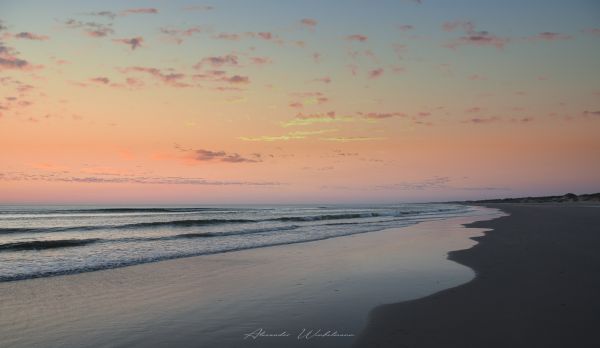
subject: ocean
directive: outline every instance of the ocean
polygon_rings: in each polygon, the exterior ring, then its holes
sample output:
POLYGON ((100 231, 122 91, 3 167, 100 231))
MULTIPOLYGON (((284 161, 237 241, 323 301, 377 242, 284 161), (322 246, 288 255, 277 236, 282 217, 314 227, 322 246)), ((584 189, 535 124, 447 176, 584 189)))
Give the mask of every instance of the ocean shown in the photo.
POLYGON ((333 205, 323 206, 224 206, 220 207, 160 206, 126 207, 117 206, 0 206, 0 281, 10 281, 114 268, 168 259, 319 240, 410 225, 424 221, 466 215, 477 210, 469 206, 450 204, 398 204, 394 205, 350 206, 333 205))

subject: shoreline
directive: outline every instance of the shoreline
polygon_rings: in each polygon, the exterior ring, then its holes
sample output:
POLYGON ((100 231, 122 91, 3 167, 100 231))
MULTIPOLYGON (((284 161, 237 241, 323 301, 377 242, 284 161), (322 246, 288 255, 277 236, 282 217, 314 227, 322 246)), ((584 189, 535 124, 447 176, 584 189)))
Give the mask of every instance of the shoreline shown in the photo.
MULTIPOLYGON (((309 242, 245 250, 237 252, 190 257, 93 272, 0 283, 0 336, 2 345, 12 347, 76 347, 84 344, 88 346, 209 346, 236 347, 243 345, 274 347, 282 346, 347 347, 366 324, 367 314, 374 306, 417 298, 466 282, 474 276, 473 270, 446 259, 446 252, 475 244, 469 238, 480 234, 483 229, 465 229, 462 224, 492 217, 485 215, 459 217, 424 222, 409 226, 309 242), (260 328, 270 334, 302 332, 302 328, 333 332, 328 338, 283 341, 275 337, 243 340, 243 336, 260 328)), ((485 214, 498 214, 490 210, 485 214)))
POLYGON ((491 220, 470 223, 464 227, 489 229, 480 237, 472 237, 478 243, 470 248, 454 250, 448 254, 448 259, 473 269, 477 275, 471 281, 419 299, 378 306, 370 312, 368 324, 354 343, 354 347, 561 347, 569 346, 598 347, 600 340, 594 333, 595 327, 600 320, 600 300, 597 295, 600 288, 600 256, 596 253, 600 246, 600 217, 598 204, 547 204, 487 203, 476 205, 500 209, 510 215, 491 220))

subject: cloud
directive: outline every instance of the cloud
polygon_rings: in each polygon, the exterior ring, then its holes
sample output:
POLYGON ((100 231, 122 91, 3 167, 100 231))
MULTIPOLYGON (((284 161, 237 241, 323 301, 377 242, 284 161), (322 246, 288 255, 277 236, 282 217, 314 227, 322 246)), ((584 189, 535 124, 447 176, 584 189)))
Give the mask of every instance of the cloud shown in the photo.
POLYGON ((139 88, 143 86, 145 86, 144 85, 143 81, 141 81, 135 78, 128 77, 127 79, 126 77, 125 84, 128 86, 134 88, 139 88))
POLYGON ((132 8, 130 9, 122 10, 120 14, 124 16, 135 14, 157 14, 159 13, 158 9, 154 8, 132 8))
POLYGON ((242 163, 244 162, 249 163, 253 163, 262 162, 261 155, 259 154, 255 154, 250 158, 244 157, 236 153, 228 153, 224 151, 212 151, 203 149, 199 149, 194 151, 194 159, 198 161, 215 161, 233 163, 242 163))
POLYGON ((357 136, 355 137, 336 137, 322 138, 322 140, 338 142, 360 142, 364 141, 383 140, 387 138, 381 137, 373 137, 357 136))
POLYGON ((221 80, 232 84, 247 84, 250 82, 249 77, 246 76, 234 75, 230 77, 225 77, 221 80))
POLYGON ((463 121, 463 123, 483 124, 487 124, 496 122, 500 121, 500 118, 496 117, 483 118, 479 117, 475 117, 475 118, 468 119, 463 121))
POLYGON ((292 96, 298 98, 302 98, 302 101, 294 101, 290 103, 290 106, 295 107, 299 107, 311 105, 320 105, 328 102, 329 98, 325 96, 322 92, 305 92, 303 93, 292 93, 292 96))
POLYGON ((21 32, 13 36, 18 39, 23 39, 39 41, 44 41, 49 39, 49 37, 44 35, 40 35, 28 32, 21 32))
POLYGON ((0 43, 0 71, 5 70, 18 70, 27 71, 43 67, 41 66, 35 66, 31 64, 26 60, 18 57, 20 54, 18 51, 11 47, 5 45, 1 40, 0 43))
POLYGON ((32 181, 55 182, 101 184, 136 184, 159 185, 187 185, 230 186, 276 186, 285 184, 279 182, 257 181, 236 181, 232 180, 228 181, 212 180, 202 178, 186 177, 175 177, 120 175, 95 175, 91 176, 73 175, 66 173, 54 173, 35 174, 16 172, 0 172, 0 181, 32 181))
POLYGON ((567 40, 572 39, 572 36, 553 32, 543 32, 539 34, 534 36, 526 37, 525 40, 534 41, 554 41, 567 40))
POLYGON ((114 42, 128 45, 133 50, 137 49, 137 48, 141 47, 144 40, 143 37, 133 37, 135 38, 123 39, 113 39, 114 42))
POLYGON ((209 65, 212 67, 216 68, 224 66, 239 66, 239 59, 237 55, 231 54, 223 56, 212 56, 203 58, 201 61, 194 65, 194 69, 200 69, 204 66, 209 65))
POLYGON ((446 22, 442 24, 442 27, 444 31, 448 32, 452 32, 456 30, 461 30, 467 33, 471 33, 475 31, 475 26, 473 22, 469 21, 453 21, 451 22, 446 22))
POLYGON ((596 36, 600 36, 600 28, 587 28, 582 30, 583 33, 592 35, 596 36))
POLYGON ((321 53, 317 52, 314 52, 311 57, 312 57, 313 61, 316 63, 320 63, 320 62, 322 58, 322 57, 321 53))
POLYGON ((347 40, 351 41, 362 42, 366 42, 368 39, 368 37, 364 35, 358 34, 354 34, 346 37, 347 40))
POLYGON ((316 82, 321 82, 327 84, 331 83, 332 80, 331 79, 329 76, 324 76, 326 77, 316 78, 312 80, 316 82))
POLYGON ((509 38, 499 37, 491 34, 485 31, 482 31, 475 34, 461 37, 458 39, 448 44, 447 47, 452 48, 456 48, 463 45, 484 46, 492 46, 502 50, 509 41, 509 38))
POLYGON ((303 25, 312 28, 316 27, 318 23, 319 22, 314 19, 309 18, 305 18, 300 21, 300 23, 303 25))
POLYGON ((392 118, 397 117, 406 117, 407 115, 401 112, 392 112, 384 113, 370 112, 368 113, 358 112, 359 115, 364 118, 369 119, 375 119, 375 120, 392 118))
MULTIPOLYGON (((275 34, 271 32, 252 32, 248 32, 238 33, 230 33, 224 32, 217 34, 213 36, 214 39, 223 40, 234 41, 238 41, 245 38, 248 39, 259 39, 275 43, 279 45, 284 44, 284 41, 275 34)), ((297 40, 294 44, 298 44, 297 40)), ((304 45, 303 41, 301 44, 304 45)))
POLYGON ((379 77, 383 75, 384 71, 384 69, 382 68, 379 68, 369 71, 368 75, 370 79, 374 79, 379 77))
POLYGON ((87 36, 95 38, 105 37, 114 33, 114 31, 111 24, 106 24, 94 22, 84 22, 73 19, 66 19, 63 23, 67 28, 76 29, 82 29, 87 36))
POLYGON ((144 73, 152 76, 164 83, 173 87, 190 87, 190 85, 180 81, 186 77, 186 75, 182 73, 172 72, 172 70, 168 69, 169 72, 164 72, 161 70, 156 68, 136 66, 132 66, 134 67, 130 67, 119 69, 123 73, 137 72, 144 73))
POLYGON ((214 10, 215 9, 213 6, 207 5, 191 5, 183 8, 183 10, 188 11, 197 11, 201 12, 214 10))
POLYGON ((447 22, 442 25, 443 29, 448 32, 453 32, 457 30, 463 31, 466 34, 454 40, 445 45, 446 47, 454 49, 460 46, 472 45, 473 46, 492 46, 498 49, 502 49, 505 45, 509 43, 510 39, 505 37, 500 37, 485 31, 476 31, 474 23, 469 21, 457 21, 453 22, 447 22))
POLYGON ((199 26, 194 26, 186 29, 164 28, 166 27, 160 28, 160 32, 165 35, 171 40, 180 45, 185 39, 190 37, 196 34, 201 33, 205 30, 199 26))
POLYGON ((335 111, 331 111, 326 113, 306 114, 298 113, 293 119, 286 122, 282 124, 283 127, 298 126, 304 126, 319 123, 330 123, 337 122, 348 121, 349 118, 337 117, 335 111))
POLYGON ((589 116, 600 116, 600 110, 598 111, 589 111, 587 110, 583 112, 584 115, 589 116))
POLYGON ((285 141, 294 140, 305 139, 313 135, 323 134, 325 133, 337 131, 336 129, 326 129, 328 130, 306 131, 300 131, 290 132, 286 134, 277 136, 269 136, 247 137, 239 137, 239 139, 246 141, 262 142, 285 141))
POLYGON ((480 107, 473 107, 466 109, 465 112, 470 113, 477 113, 482 111, 482 108, 480 107))
POLYGON ((258 37, 259 37, 265 40, 269 40, 273 39, 274 35, 270 32, 259 32, 257 33, 258 37))
POLYGON ((414 29, 414 26, 412 25, 399 25, 398 28, 399 30, 404 32, 405 31, 409 31, 414 29))
POLYGON ((117 14, 111 11, 99 11, 95 12, 89 12, 84 14, 92 16, 105 17, 110 19, 114 19, 117 15, 117 14))
POLYGON ((259 65, 264 65, 273 63, 273 61, 268 57, 250 57, 250 60, 252 64, 259 65))
POLYGON ((214 36, 213 37, 213 38, 223 40, 235 41, 239 41, 241 39, 241 35, 236 33, 220 33, 214 36))
MULTIPOLYGON (((214 82, 225 82, 230 84, 234 84, 241 85, 250 83, 250 78, 247 76, 236 75, 228 76, 226 71, 220 70, 209 70, 199 74, 195 74, 192 76, 194 80, 206 80, 214 82)), ((232 89, 230 88, 225 88, 219 87, 218 90, 232 89)))
POLYGON ((24 70, 30 67, 30 63, 25 60, 10 56, 5 56, 7 57, 0 56, 0 71, 5 70, 24 70))
POLYGON ((512 118, 511 117, 510 122, 517 123, 529 123, 534 121, 536 119, 532 117, 523 117, 521 118, 512 118))
POLYGON ((96 83, 104 84, 108 84, 110 83, 110 79, 106 77, 94 77, 96 78, 91 78, 90 81, 96 83))

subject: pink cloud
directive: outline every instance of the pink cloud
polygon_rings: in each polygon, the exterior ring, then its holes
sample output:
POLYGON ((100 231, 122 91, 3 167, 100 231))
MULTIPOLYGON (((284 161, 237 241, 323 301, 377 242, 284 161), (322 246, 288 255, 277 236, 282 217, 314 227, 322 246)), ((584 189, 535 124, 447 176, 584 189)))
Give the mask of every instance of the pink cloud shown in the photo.
POLYGON ((234 75, 230 77, 225 77, 221 80, 232 84, 247 84, 250 82, 249 77, 246 76, 234 75))
POLYGON ((127 86, 137 88, 144 86, 144 84, 141 80, 134 78, 128 77, 125 82, 127 86))
POLYGON ((447 22, 442 25, 443 29, 448 32, 459 30, 463 31, 465 35, 445 45, 447 47, 454 49, 460 46, 466 45, 481 46, 492 46, 501 49, 510 41, 508 38, 497 36, 486 31, 476 31, 473 23, 469 21, 456 21, 454 22, 447 22))
POLYGON ((34 66, 24 59, 19 58, 20 53, 13 48, 4 45, 2 41, 0 41, 0 71, 5 70, 17 70, 28 71, 42 68, 44 66, 38 65, 34 66))
POLYGON ((305 26, 314 28, 315 27, 317 26, 318 22, 314 19, 309 18, 305 18, 301 20, 300 23, 305 26))
POLYGON ((319 114, 299 114, 294 118, 306 120, 307 119, 314 119, 329 118, 333 118, 337 117, 334 115, 337 114, 333 111, 330 111, 330 112, 319 114))
POLYGON ((273 61, 268 57, 251 57, 250 59, 253 64, 258 65, 264 65, 273 63, 273 61))
POLYGON ((312 81, 325 83, 328 84, 332 82, 330 81, 332 81, 330 77, 326 76, 325 77, 317 78, 312 81))
POLYGON ((178 44, 181 44, 184 40, 184 39, 192 36, 195 34, 200 33, 204 30, 199 26, 195 26, 185 29, 163 28, 160 29, 161 32, 166 35, 172 40, 178 44))
POLYGON ((502 50, 509 41, 509 38, 500 37, 496 36, 485 31, 480 32, 470 35, 461 37, 458 39, 446 45, 447 47, 452 48, 456 48, 459 46, 467 45, 480 46, 492 46, 502 50))
POLYGON ((315 52, 312 54, 312 58, 315 63, 319 63, 321 61, 321 57, 322 57, 320 53, 319 52, 315 52))
POLYGON ((384 69, 382 68, 376 68, 378 69, 371 70, 368 75, 370 79, 373 79, 378 78, 383 75, 384 71, 384 69))
POLYGON ((209 11, 214 10, 214 7, 209 5, 191 5, 183 8, 183 10, 188 11, 209 11))
POLYGON ((265 40, 269 40, 273 39, 274 36, 273 35, 271 32, 258 32, 257 35, 261 38, 265 40))
POLYGON ((514 118, 510 119, 511 122, 516 123, 529 123, 534 121, 535 119, 532 117, 523 117, 521 118, 514 118))
POLYGON ((368 39, 368 37, 364 35, 358 34, 355 34, 347 36, 347 40, 352 41, 362 42, 366 42, 368 39))
POLYGON ((216 39, 226 40, 233 41, 238 41, 241 39, 241 35, 236 33, 220 33, 213 37, 216 39))
POLYGON ((239 60, 238 55, 230 54, 223 56, 213 56, 204 58, 193 67, 196 69, 200 69, 204 66, 209 65, 213 67, 230 66, 239 66, 239 60))
POLYGON ((379 113, 375 112, 365 113, 359 112, 358 114, 365 118, 370 119, 384 119, 396 117, 406 117, 407 115, 401 112, 397 112, 379 113))
POLYGON ((122 10, 121 15, 140 14, 158 14, 159 11, 155 8, 134 8, 130 9, 122 10))
POLYGON ((20 39, 25 39, 39 41, 44 41, 49 39, 49 37, 44 35, 38 35, 33 33, 27 32, 21 32, 19 33, 14 35, 15 38, 20 39))
POLYGON ((587 28, 582 30, 583 33, 589 34, 597 36, 600 36, 600 28, 587 28))
POLYGON ((193 158, 198 161, 215 161, 233 163, 242 163, 244 162, 251 163, 262 162, 261 154, 256 153, 249 157, 244 157, 236 153, 228 153, 224 151, 212 151, 203 149, 199 149, 194 151, 193 158))
POLYGON ((100 28, 102 29, 86 30, 85 32, 87 36, 97 38, 106 36, 113 33, 112 29, 108 28, 100 28))
POLYGON ((93 22, 84 22, 72 19, 68 19, 63 23, 67 28, 76 29, 82 29, 87 36, 95 38, 105 37, 106 36, 115 33, 111 26, 106 24, 93 22))
POLYGON ((470 80, 476 81, 479 80, 487 80, 487 77, 477 74, 471 74, 473 75, 469 75, 468 78, 470 80))
POLYGON ((534 36, 527 37, 525 38, 526 40, 535 41, 552 41, 567 40, 572 38, 572 36, 562 34, 553 32, 543 32, 539 34, 534 36))
POLYGON ((470 113, 477 113, 483 110, 481 109, 483 108, 477 107, 472 107, 467 109, 466 108, 465 112, 470 113))
POLYGON ((181 73, 170 72, 168 73, 163 72, 159 69, 155 68, 136 66, 120 69, 123 73, 135 72, 139 72, 148 74, 163 82, 164 83, 173 87, 190 87, 190 85, 186 83, 181 82, 180 80, 184 79, 185 75, 181 73))
POLYGON ((130 46, 131 49, 134 50, 142 46, 143 41, 144 41, 143 37, 133 37, 135 38, 125 39, 113 39, 114 42, 124 44, 130 46))
POLYGON ((24 70, 28 69, 31 65, 25 60, 17 58, 13 56, 0 56, 0 71, 3 70, 24 70))
POLYGON ((90 81, 96 83, 104 84, 108 84, 110 83, 110 79, 106 77, 94 77, 96 78, 91 78, 90 81))
POLYGON ((451 22, 446 22, 442 24, 442 27, 444 31, 448 32, 452 32, 456 30, 461 30, 468 33, 474 32, 475 27, 473 23, 469 21, 455 21, 451 22))
POLYGON ((475 118, 468 119, 462 122, 465 123, 482 124, 486 124, 496 122, 500 120, 498 117, 482 118, 477 117, 475 118))

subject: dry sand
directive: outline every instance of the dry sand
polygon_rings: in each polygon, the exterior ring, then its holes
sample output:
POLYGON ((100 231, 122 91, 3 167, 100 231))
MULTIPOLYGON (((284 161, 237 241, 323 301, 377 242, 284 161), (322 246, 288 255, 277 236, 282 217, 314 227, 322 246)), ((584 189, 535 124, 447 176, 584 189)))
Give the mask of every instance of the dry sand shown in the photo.
POLYGON ((355 347, 462 347, 506 348, 519 347, 600 347, 600 335, 597 330, 600 323, 600 205, 550 204, 489 204, 485 206, 500 208, 511 215, 499 219, 471 224, 471 227, 494 229, 483 237, 473 238, 480 243, 470 249, 452 252, 449 258, 475 270, 478 276, 469 283, 417 300, 378 307, 371 312, 368 326, 355 342, 355 347))

